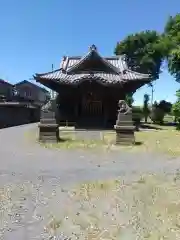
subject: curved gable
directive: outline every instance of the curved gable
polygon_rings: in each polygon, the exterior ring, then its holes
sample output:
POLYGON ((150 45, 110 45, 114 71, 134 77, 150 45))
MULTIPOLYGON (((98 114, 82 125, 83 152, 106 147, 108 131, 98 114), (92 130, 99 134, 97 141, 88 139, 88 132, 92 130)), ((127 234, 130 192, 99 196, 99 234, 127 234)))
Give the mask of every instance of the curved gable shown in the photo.
POLYGON ((67 73, 73 73, 91 71, 95 71, 102 72, 100 71, 106 72, 119 74, 120 73, 119 69, 114 66, 108 61, 102 57, 101 57, 96 48, 94 44, 90 47, 90 51, 87 54, 74 64, 68 68, 67 69, 67 73))

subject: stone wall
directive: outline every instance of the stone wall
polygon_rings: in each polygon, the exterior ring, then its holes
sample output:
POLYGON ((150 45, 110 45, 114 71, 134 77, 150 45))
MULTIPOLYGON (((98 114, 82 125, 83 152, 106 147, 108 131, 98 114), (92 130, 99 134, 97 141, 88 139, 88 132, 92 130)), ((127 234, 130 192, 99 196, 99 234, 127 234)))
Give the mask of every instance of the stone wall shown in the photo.
POLYGON ((0 128, 15 126, 25 124, 36 122, 39 122, 40 118, 40 109, 38 108, 27 106, 23 104, 15 103, 11 102, 13 103, 0 103, 0 128))

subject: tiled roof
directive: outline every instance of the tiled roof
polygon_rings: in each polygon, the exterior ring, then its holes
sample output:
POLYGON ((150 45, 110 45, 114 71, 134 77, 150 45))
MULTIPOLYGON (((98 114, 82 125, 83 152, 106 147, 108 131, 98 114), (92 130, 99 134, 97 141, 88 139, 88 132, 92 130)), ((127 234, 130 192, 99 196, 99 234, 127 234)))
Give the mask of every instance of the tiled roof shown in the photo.
POLYGON ((87 79, 96 80, 98 80, 106 84, 115 84, 128 81, 139 80, 143 80, 147 79, 147 81, 149 80, 149 76, 145 75, 128 70, 120 74, 104 73, 97 72, 92 74, 84 73, 75 74, 71 74, 63 73, 61 69, 55 71, 40 75, 36 75, 36 78, 40 77, 42 79, 51 80, 55 80, 55 81, 67 84, 76 84, 81 82, 87 79))
MULTIPOLYGON (((128 69, 127 64, 124 59, 124 56, 114 56, 110 57, 104 57, 104 59, 115 67, 119 69, 121 71, 125 70, 123 69, 128 69)), ((71 67, 76 64, 80 61, 82 57, 78 56, 76 57, 64 57, 61 63, 60 68, 64 68, 62 69, 67 70, 71 67)))
POLYGON ((101 63, 102 64, 108 69, 108 72, 118 73, 117 74, 120 72, 120 69, 112 64, 106 59, 100 56, 100 55, 97 51, 95 46, 94 46, 92 47, 91 47, 88 53, 78 61, 74 64, 72 66, 68 66, 67 65, 66 70, 68 73, 72 73, 74 70, 78 70, 80 66, 82 66, 84 62, 86 62, 88 60, 94 61, 94 59, 98 59, 101 63))
POLYGON ((0 83, 6 84, 7 85, 11 85, 12 87, 12 84, 2 79, 0 79, 0 83))
POLYGON ((24 80, 19 82, 13 85, 15 86, 19 86, 20 85, 27 84, 32 86, 36 88, 45 93, 49 93, 49 91, 44 88, 41 87, 36 84, 33 83, 26 80, 24 80))
POLYGON ((96 49, 92 48, 91 48, 89 52, 83 57, 63 57, 63 59, 60 66, 60 69, 50 72, 42 74, 36 74, 34 78, 38 81, 43 80, 52 80, 60 83, 69 84, 76 84, 81 82, 87 79, 100 81, 101 83, 108 84, 116 84, 121 83, 119 84, 129 81, 144 80, 148 82, 150 81, 150 76, 147 74, 142 74, 128 69, 126 61, 124 60, 124 56, 117 56, 101 58, 101 57, 96 51, 96 49), (110 73, 108 73, 97 71, 92 71, 91 73, 87 72, 80 71, 76 73, 70 70, 80 67, 78 66, 83 63, 81 62, 86 61, 86 60, 92 51, 95 51, 96 53, 103 62, 103 64, 108 64, 106 65, 114 71, 110 73))

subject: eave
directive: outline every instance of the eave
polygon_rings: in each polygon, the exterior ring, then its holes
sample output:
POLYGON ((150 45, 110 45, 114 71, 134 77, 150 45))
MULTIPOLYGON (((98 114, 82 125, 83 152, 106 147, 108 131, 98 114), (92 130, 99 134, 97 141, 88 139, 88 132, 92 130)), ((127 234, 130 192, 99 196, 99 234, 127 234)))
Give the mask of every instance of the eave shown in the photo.
POLYGON ((77 86, 86 81, 93 82, 93 81, 98 83, 102 85, 108 86, 117 85, 123 85, 123 84, 125 81, 121 79, 114 79, 112 75, 110 81, 109 77, 105 77, 89 74, 84 74, 81 76, 75 76, 72 78, 73 77, 69 75, 64 78, 54 79, 56 78, 48 78, 36 75, 34 77, 35 80, 40 83, 46 86, 54 85, 54 90, 56 90, 55 84, 57 86, 77 86))
POLYGON ((111 86, 123 85, 126 83, 133 84, 136 82, 144 82, 148 83, 152 81, 151 80, 150 75, 137 73, 129 70, 124 71, 122 74, 114 74, 100 73, 98 72, 90 74, 85 73, 75 74, 68 74, 61 70, 63 69, 59 69, 54 71, 46 73, 40 74, 36 74, 34 77, 35 80, 48 87, 53 85, 54 87, 53 91, 54 90, 56 90, 56 86, 64 85, 69 86, 75 86, 80 84, 83 82, 88 81, 90 82, 95 81, 102 85, 111 86))

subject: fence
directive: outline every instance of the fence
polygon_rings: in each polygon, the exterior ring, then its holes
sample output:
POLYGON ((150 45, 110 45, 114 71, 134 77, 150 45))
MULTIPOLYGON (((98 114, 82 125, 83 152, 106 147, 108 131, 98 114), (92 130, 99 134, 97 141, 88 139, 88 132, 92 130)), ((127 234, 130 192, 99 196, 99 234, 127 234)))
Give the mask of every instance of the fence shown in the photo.
POLYGON ((0 128, 14 126, 31 123, 36 122, 38 122, 40 118, 40 110, 38 107, 34 107, 30 105, 27 105, 23 103, 13 102, 1 102, 0 105, 0 128))

